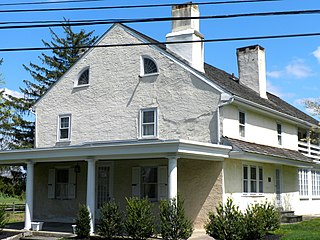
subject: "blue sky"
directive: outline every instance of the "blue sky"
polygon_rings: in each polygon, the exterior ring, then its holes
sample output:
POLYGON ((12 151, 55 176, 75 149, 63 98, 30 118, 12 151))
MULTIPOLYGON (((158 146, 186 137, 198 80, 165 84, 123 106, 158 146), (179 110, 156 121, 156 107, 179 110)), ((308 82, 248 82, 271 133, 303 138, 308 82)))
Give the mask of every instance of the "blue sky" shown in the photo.
MULTIPOLYGON (((301 99, 319 97, 320 86, 319 82, 320 72, 320 36, 316 37, 308 37, 225 42, 211 43, 205 43, 205 61, 230 73, 238 74, 236 59, 236 48, 257 44, 263 46, 266 51, 266 57, 268 90, 284 99, 290 103, 303 110, 301 99)), ((320 32, 320 14, 316 15, 304 15, 234 18, 230 19, 222 19, 200 20, 200 32, 208 39, 242 37, 320 32)), ((0 13, 0 21, 62 20, 64 16, 70 20, 89 19, 132 18, 163 17, 171 17, 171 7, 162 7, 160 8, 123 9, 84 11, 45 12, 27 13, 0 13)), ((212 5, 200 5, 200 12, 201 16, 241 13, 320 9, 320 0, 283 0, 275 2, 251 3, 212 5)), ((41 64, 37 58, 41 52, 1 52, 0 56, 5 60, 0 70, 6 82, 5 88, 18 92, 19 86, 23 86, 22 80, 31 78, 21 65, 31 62, 41 64)), ((50 41, 49 29, 44 28, 39 29, 1 30, 0 48, 35 47, 42 47, 41 39, 50 41)), ((42 6, 31 5, 18 7, 0 6, 0 10, 5 9, 75 7, 124 5, 166 3, 181 3, 186 2, 173 0, 149 1, 138 0, 132 1, 107 0, 99 2, 83 3, 54 4, 42 6)), ((171 22, 153 22, 151 23, 134 23, 129 26, 160 41, 165 41, 165 35, 171 31, 171 22)), ((95 34, 101 36, 111 25, 97 25, 99 26, 78 27, 74 30, 84 29, 88 31, 95 30, 95 34)), ((28 2, 41 0, 4 0, 0 3, 28 2)), ((53 28, 57 33, 61 32, 61 28, 53 28)))

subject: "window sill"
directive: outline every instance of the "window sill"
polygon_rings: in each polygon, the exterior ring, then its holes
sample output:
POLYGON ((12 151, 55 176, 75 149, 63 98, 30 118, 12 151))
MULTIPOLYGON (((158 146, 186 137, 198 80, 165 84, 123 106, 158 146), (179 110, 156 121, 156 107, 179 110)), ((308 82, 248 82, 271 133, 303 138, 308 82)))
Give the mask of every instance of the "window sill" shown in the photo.
POLYGON ((242 197, 265 197, 265 194, 263 193, 244 193, 243 192, 242 197))
POLYGON ((140 135, 139 140, 157 140, 160 138, 157 136, 141 136, 140 135))
POLYGON ((90 86, 90 84, 85 84, 81 85, 74 85, 74 87, 72 88, 77 89, 86 88, 90 86))
POLYGON ((71 140, 70 139, 62 140, 64 139, 61 139, 57 140, 57 143, 71 143, 71 140))
POLYGON ((158 76, 159 74, 159 72, 155 73, 147 74, 140 74, 139 76, 140 78, 147 77, 158 76))

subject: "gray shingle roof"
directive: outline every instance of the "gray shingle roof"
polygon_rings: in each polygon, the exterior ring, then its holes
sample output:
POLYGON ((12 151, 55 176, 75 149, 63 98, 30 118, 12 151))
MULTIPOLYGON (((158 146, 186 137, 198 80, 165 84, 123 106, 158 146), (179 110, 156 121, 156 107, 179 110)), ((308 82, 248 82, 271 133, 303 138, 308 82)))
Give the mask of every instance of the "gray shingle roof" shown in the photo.
POLYGON ((224 144, 232 146, 234 151, 239 151, 239 150, 244 152, 251 153, 260 154, 268 156, 283 158, 287 159, 300 161, 305 162, 312 163, 313 161, 312 159, 305 156, 299 152, 297 151, 282 148, 274 147, 247 142, 235 139, 224 137, 224 144))

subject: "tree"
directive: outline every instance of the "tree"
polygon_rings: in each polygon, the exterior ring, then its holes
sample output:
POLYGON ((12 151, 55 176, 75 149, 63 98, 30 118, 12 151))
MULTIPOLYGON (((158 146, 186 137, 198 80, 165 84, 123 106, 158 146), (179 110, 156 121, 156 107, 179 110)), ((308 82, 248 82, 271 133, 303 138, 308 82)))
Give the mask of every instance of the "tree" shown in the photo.
POLYGON ((50 54, 43 53, 37 58, 41 61, 41 65, 31 62, 27 65, 22 65, 31 76, 33 80, 22 80, 25 86, 20 88, 20 90, 24 96, 23 98, 8 96, 6 103, 9 107, 11 112, 13 113, 9 121, 10 127, 3 129, 5 135, 10 136, 11 139, 9 148, 28 148, 33 147, 35 123, 31 114, 31 109, 34 103, 65 73, 80 57, 85 46, 91 46, 96 41, 97 37, 93 35, 93 30, 87 33, 83 30, 77 33, 70 26, 64 25, 63 27, 63 38, 51 29, 50 30, 52 39, 49 42, 41 40, 45 47, 52 48, 50 54))
POLYGON ((312 100, 308 99, 304 100, 305 107, 309 110, 311 110, 314 116, 315 115, 320 116, 320 96, 319 98, 312 100))

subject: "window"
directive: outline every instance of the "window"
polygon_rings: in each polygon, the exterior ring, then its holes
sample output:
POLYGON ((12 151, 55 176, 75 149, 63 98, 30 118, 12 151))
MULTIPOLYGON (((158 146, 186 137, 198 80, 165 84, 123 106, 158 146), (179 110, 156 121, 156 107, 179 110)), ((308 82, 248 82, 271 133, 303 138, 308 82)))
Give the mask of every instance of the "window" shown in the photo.
POLYGON ((147 197, 151 200, 154 201, 167 198, 167 190, 168 192, 167 183, 168 179, 167 178, 167 166, 143 166, 141 167, 132 167, 132 195, 136 197, 142 198, 147 197))
POLYGON ((299 190, 300 196, 308 196, 308 170, 306 169, 299 169, 299 190))
POLYGON ((69 115, 61 115, 63 116, 59 116, 59 125, 58 140, 70 140, 70 134, 71 116, 69 115))
POLYGON ((245 113, 243 112, 239 112, 239 134, 241 137, 245 137, 245 113))
POLYGON ((263 171, 262 167, 244 165, 243 168, 243 192, 246 193, 263 193, 263 171))
POLYGON ((78 79, 78 83, 77 84, 78 86, 87 85, 89 84, 89 68, 87 68, 87 69, 83 71, 80 75, 78 79))
POLYGON ((141 137, 156 137, 157 135, 157 109, 153 108, 154 109, 147 109, 141 110, 140 119, 141 117, 141 125, 140 129, 141 133, 140 132, 141 137))
POLYGON ((158 74, 158 68, 155 62, 155 61, 148 57, 142 57, 141 70, 141 75, 149 75, 158 74))
POLYGON ((281 124, 277 124, 277 131, 278 145, 282 145, 282 128, 281 124))
POLYGON ((48 178, 48 198, 53 199, 65 200, 66 199, 74 199, 76 194, 76 176, 75 169, 73 168, 69 168, 63 167, 65 168, 61 168, 49 169, 48 178))
POLYGON ((314 170, 311 171, 312 183, 312 195, 315 196, 320 196, 320 171, 314 170))

